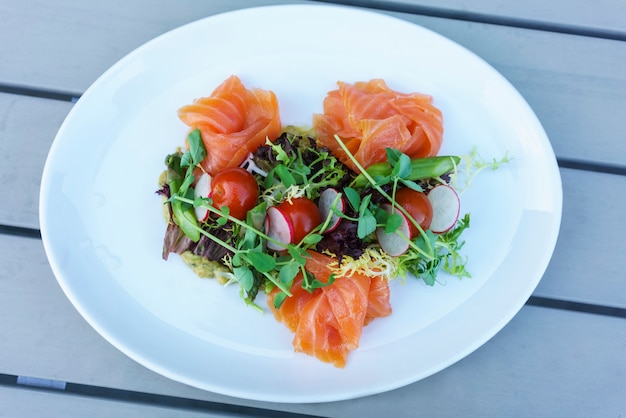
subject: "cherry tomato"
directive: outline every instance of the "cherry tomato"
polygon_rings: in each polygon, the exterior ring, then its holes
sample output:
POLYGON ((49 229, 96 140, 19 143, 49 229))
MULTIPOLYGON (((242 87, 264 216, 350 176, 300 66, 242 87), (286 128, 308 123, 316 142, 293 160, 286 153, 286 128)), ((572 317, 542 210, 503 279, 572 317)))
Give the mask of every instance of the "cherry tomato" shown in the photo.
POLYGON ((230 215, 240 220, 245 219, 248 211, 256 205, 259 193, 258 185, 253 175, 244 169, 237 167, 223 170, 214 175, 211 182, 211 197, 213 201, 213 206, 219 209, 225 206, 229 207, 230 215))
MULTIPOLYGON (((401 188, 396 191, 395 201, 407 211, 424 230, 429 228, 432 220, 433 214, 432 206, 426 194, 407 188, 401 188)), ((410 219, 409 224, 411 232, 411 237, 416 237, 420 232, 410 219)))
POLYGON ((321 216, 317 205, 310 199, 303 197, 284 201, 277 206, 290 220, 293 228, 292 243, 298 243, 310 232, 322 222, 321 216))

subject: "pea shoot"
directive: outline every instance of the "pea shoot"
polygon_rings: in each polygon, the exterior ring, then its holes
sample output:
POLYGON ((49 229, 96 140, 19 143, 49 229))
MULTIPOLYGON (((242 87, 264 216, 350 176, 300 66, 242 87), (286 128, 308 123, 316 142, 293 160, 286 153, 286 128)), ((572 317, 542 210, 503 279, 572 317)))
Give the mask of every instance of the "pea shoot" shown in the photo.
POLYGON ((291 129, 275 142, 268 142, 249 158, 261 191, 257 206, 247 212, 245 220, 231 216, 228 206, 215 208, 211 197, 195 197, 193 189, 196 179, 194 174, 207 153, 199 131, 192 131, 187 138, 189 147, 184 153, 179 151, 166 157, 166 183, 168 187, 171 218, 187 239, 197 243, 202 236, 228 252, 220 261, 231 272, 226 274, 232 282, 238 283, 241 297, 248 305, 260 309, 254 301, 259 291, 269 292, 276 287, 280 291, 273 300, 277 309, 291 294, 292 285, 297 276, 302 274, 302 287, 310 292, 332 284, 338 276, 334 274, 325 282, 316 279, 306 268, 309 250, 333 252, 334 247, 345 252, 337 255, 341 269, 348 263, 358 270, 360 254, 376 258, 386 266, 384 270, 391 278, 412 275, 431 285, 436 284, 438 272, 444 271, 460 278, 472 277, 466 268, 466 260, 460 252, 464 244, 460 236, 470 225, 470 214, 465 214, 447 231, 434 231, 422 225, 400 200, 406 189, 426 195, 425 187, 433 187, 460 180, 460 165, 470 165, 464 173, 469 180, 476 172, 508 162, 507 158, 489 163, 479 159, 476 153, 468 157, 442 156, 414 159, 396 149, 386 149, 386 161, 364 169, 337 135, 337 142, 358 169, 357 175, 352 173, 325 149, 316 147, 314 139, 305 132, 291 129), (297 242, 283 242, 270 235, 266 229, 268 208, 282 201, 297 198, 318 199, 327 188, 333 188, 329 205, 320 223, 297 242), (392 235, 407 247, 394 256, 386 254, 379 237, 392 235), (206 220, 198 221, 194 213, 197 208, 204 208, 210 214, 206 220), (215 231, 228 230, 227 238, 215 231))

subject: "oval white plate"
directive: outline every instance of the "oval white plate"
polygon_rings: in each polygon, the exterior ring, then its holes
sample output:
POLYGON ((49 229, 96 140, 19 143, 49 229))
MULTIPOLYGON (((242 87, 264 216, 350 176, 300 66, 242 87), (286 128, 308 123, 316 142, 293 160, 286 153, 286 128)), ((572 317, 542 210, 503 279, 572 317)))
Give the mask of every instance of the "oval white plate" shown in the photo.
POLYGON ((192 386, 237 397, 276 402, 315 402, 340 400, 382 392, 422 379, 456 362, 486 342, 518 312, 541 279, 552 253, 560 225, 562 198, 560 178, 552 148, 537 118, 518 92, 490 66, 460 46, 424 28, 380 14, 342 7, 297 5, 249 9, 210 17, 169 32, 137 49, 108 70, 81 97, 57 134, 46 164, 41 189, 40 221, 44 244, 55 275, 71 302, 100 334, 127 355, 156 372, 192 386), (496 172, 483 172, 462 196, 462 212, 471 212, 472 220, 465 249, 473 279, 440 278, 442 282, 431 288, 416 280, 392 285, 393 315, 365 327, 360 348, 351 354, 346 369, 338 369, 292 351, 292 334, 269 314, 262 315, 242 304, 235 287, 221 287, 213 281, 199 279, 174 255, 167 263, 160 258, 164 228, 159 197, 154 194, 165 155, 183 143, 187 128, 177 119, 177 108, 207 94, 231 74, 238 74, 247 86, 273 90, 278 96, 284 123, 310 125, 312 113, 321 111, 323 97, 339 80, 351 82, 383 77, 393 89, 432 94, 445 116, 445 139, 442 154, 466 154, 476 145, 485 159, 500 158, 507 152, 514 160, 496 172))

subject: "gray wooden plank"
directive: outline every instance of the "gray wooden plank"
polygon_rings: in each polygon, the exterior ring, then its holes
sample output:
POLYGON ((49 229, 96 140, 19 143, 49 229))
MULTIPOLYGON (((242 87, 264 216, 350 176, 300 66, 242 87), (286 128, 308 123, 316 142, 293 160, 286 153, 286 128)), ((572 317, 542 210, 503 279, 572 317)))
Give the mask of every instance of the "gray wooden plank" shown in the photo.
MULTIPOLYGON (((558 77, 555 70, 545 77, 555 80, 553 85, 527 84, 522 90, 544 124, 559 158, 567 158, 623 165, 626 160, 626 142, 620 139, 621 121, 626 118, 626 88, 621 88, 620 83, 613 81, 601 74, 594 78, 571 74, 567 83, 558 77)), ((12 199, 4 199, 0 205, 0 223, 33 228, 38 227, 37 205, 40 176, 47 153, 58 128, 72 105, 65 102, 0 93, 0 112, 3 116, 0 125, 0 179, 12 199), (23 154, 27 150, 28 158, 18 160, 15 156, 23 154)), ((521 62, 504 69, 520 76, 524 73, 533 73, 528 69, 521 69, 521 62)), ((611 56, 607 51, 605 65, 617 67, 618 62, 611 62, 611 56)), ((528 56, 522 59, 533 61, 533 57, 528 56)))
POLYGON ((0 334, 12 337, 0 339, 0 373, 30 376, 84 384, 145 392, 333 417, 353 416, 370 417, 386 416, 411 417, 418 413, 428 416, 480 415, 485 416, 557 416, 596 413, 602 416, 615 416, 626 413, 622 397, 625 387, 626 357, 622 355, 626 339, 625 319, 527 306, 494 338, 471 355, 449 368, 420 382, 386 393, 350 401, 305 405, 276 404, 241 400, 198 390, 172 381, 148 370, 126 357, 94 332, 70 305, 53 278, 45 259, 39 240, 5 236, 0 238, 0 253, 4 254, 0 275, 0 334))
POLYGON ((425 19, 408 15, 407 19, 440 33, 472 51, 484 59, 506 77, 528 102, 542 123, 558 156, 562 158, 588 160, 623 166, 626 156, 626 143, 620 139, 620 121, 626 119, 626 74, 623 70, 626 63, 626 43, 621 42, 529 30, 522 30, 478 24, 453 24, 443 19, 425 19))
POLYGON ((626 226, 626 217, 624 217, 623 198, 626 187, 626 177, 567 169, 561 169, 564 195, 564 208, 560 233, 552 259, 543 278, 533 295, 626 308, 626 283, 624 272, 626 268, 626 258, 620 255, 621 243, 626 226))
MULTIPOLYGON (((124 375, 109 373, 113 365, 135 374, 141 369, 137 364, 116 350, 96 333, 78 313, 71 304, 56 281, 48 264, 41 241, 37 239, 22 238, 0 235, 0 252, 3 256, 0 272, 0 316, 4 319, 0 324, 1 334, 12 337, 0 339, 0 352, 4 353, 0 361, 0 372, 15 375, 21 375, 88 384, 98 384, 110 387, 123 387, 124 375)), ((156 374, 147 373, 141 376, 146 391, 163 384, 165 380, 156 374)))
POLYGON ((202 417, 217 418, 234 417, 230 414, 207 411, 195 411, 187 409, 164 407, 120 401, 72 395, 56 392, 46 392, 29 389, 22 389, 14 387, 0 387, 0 417, 10 418, 45 417, 50 418, 85 417, 98 418, 125 417, 129 418, 140 417, 169 418, 173 416, 184 418, 202 417))
POLYGON ((0 204, 0 223, 19 227, 38 228, 38 216, 39 188, 43 169, 48 152, 57 130, 71 108, 71 103, 10 94, 0 94, 0 181, 4 195, 0 204))
MULTIPOLYGON (((623 18, 626 14, 626 3, 618 0, 601 0, 593 2, 574 2, 561 0, 548 2, 541 0, 528 0, 521 2, 514 2, 503 0, 475 1, 455 0, 398 0, 393 3, 409 7, 413 6, 418 10, 422 8, 427 8, 441 9, 443 13, 448 12, 460 18, 472 17, 478 14, 488 17, 510 19, 535 22, 546 22, 553 25, 570 26, 599 30, 626 31, 626 22, 623 18)), ((360 3, 374 5, 382 3, 375 0, 364 0, 360 3)))
MULTIPOLYGON (((590 243, 609 242, 619 242, 621 231, 626 230, 626 220, 622 215, 621 194, 615 192, 626 188, 626 177, 566 169, 561 169, 564 191, 564 211, 560 238, 556 247, 554 257, 545 276, 536 292, 538 296, 557 297, 592 303, 626 307, 626 283, 619 272, 626 270, 626 259, 614 256, 612 252, 590 243), (589 280, 589 275, 597 276, 597 272, 604 272, 600 278, 589 280), (610 225, 606 224, 605 219, 612 219, 610 225), (579 257, 582 252, 589 257, 579 257)), ((33 228, 39 228, 38 214, 39 186, 44 162, 55 132, 65 114, 71 107, 70 103, 12 95, 0 94, 0 111, 4 112, 5 117, 0 129, 0 180, 9 199, 0 199, 0 224, 33 228), (16 155, 28 155, 28 158, 15 158, 16 155)))
MULTIPOLYGON (((397 13, 392 15, 420 24, 454 40, 481 56, 507 77, 529 102, 543 123, 557 153, 562 158, 591 160, 595 162, 622 165, 626 158, 626 142, 622 141, 620 121, 626 119, 626 73, 623 69, 626 58, 626 43, 622 42, 483 24, 397 13)), ((239 2, 236 7, 231 2, 219 1, 211 4, 161 1, 156 7, 137 2, 110 11, 104 4, 78 7, 70 2, 54 5, 35 0, 1 9, 7 23, 0 27, 0 38, 10 39, 10 34, 26 29, 29 36, 21 36, 14 41, 0 44, 0 56, 11 57, 10 65, 0 65, 0 83, 17 84, 80 93, 114 62, 149 39, 177 26, 211 14, 237 8, 259 5, 254 1, 239 2), (82 25, 89 21, 99 22, 86 32, 82 25), (56 19, 45 19, 52 13, 56 19), (32 24, 34 18, 39 24, 32 24)), ((272 1, 264 4, 287 3, 272 1)))
POLYGON ((177 27, 204 17, 237 9, 262 5, 294 3, 286 0, 241 0, 234 2, 227 0, 213 0, 209 2, 199 2, 191 0, 168 0, 128 2, 112 7, 110 3, 94 2, 89 4, 74 0, 65 0, 52 3, 42 0, 31 0, 17 3, 0 2, 0 39, 11 39, 11 42, 0 42, 0 57, 8 57, 0 61, 0 82, 55 90, 81 93, 102 73, 129 52, 151 39, 177 27), (14 37, 15 32, 23 35, 14 37))
MULTIPOLYGON (((39 240, 0 236, 0 318, 0 334, 12 337, 0 339, 0 373, 18 374, 223 402, 229 402, 330 416, 445 416, 470 415, 493 416, 618 416, 626 414, 623 398, 626 366, 623 350, 626 340, 623 319, 527 307, 489 343, 456 365, 432 377, 392 392, 353 401, 314 405, 278 405, 236 400, 181 385, 147 370, 121 354, 95 333, 76 313, 53 280, 39 240)), ((399 15, 438 31, 477 52, 508 77, 534 107, 547 129, 559 157, 589 160, 623 165, 626 147, 619 134, 626 112, 623 66, 626 56, 624 43, 406 15, 399 15)), ((257 1, 200 3, 170 2, 124 4, 112 11, 108 5, 86 5, 64 1, 50 5, 42 1, 18 4, 0 3, 0 39, 14 39, 12 32, 30 30, 34 36, 0 44, 0 82, 80 92, 114 61, 139 44, 164 31, 207 14, 261 3, 257 1), (136 20, 138 9, 144 12, 145 20, 136 20)), ((625 225, 619 203, 624 177, 563 169, 566 208, 561 235, 554 258, 535 295, 570 299, 583 302, 625 306, 624 261, 605 247, 619 242, 625 225)), ((37 227, 36 204, 38 181, 49 142, 71 104, 0 95, 0 156, 0 180, 19 196, 0 201, 0 222, 18 226, 37 227), (9 158, 25 148, 33 149, 28 161, 9 158)), ((539 15, 528 15, 529 5, 508 5, 495 1, 472 6, 451 0, 443 6, 508 16, 519 13, 520 17, 611 28, 621 14, 605 13, 606 0, 568 10, 562 20, 550 14, 565 6, 559 3, 535 7, 539 15)), ((0 414, 7 398, 19 399, 37 415, 70 406, 65 395, 51 395, 45 400, 36 392, 0 388, 0 414)), ((153 415, 141 405, 128 405, 128 410, 96 400, 95 413, 153 415)), ((73 410, 77 416, 89 414, 88 403, 73 410)))
POLYGON ((297 405, 278 405, 247 401, 207 392, 178 383, 149 370, 134 361, 115 348, 99 335, 78 313, 64 294, 55 279, 46 259, 42 243, 37 239, 0 235, 0 253, 3 257, 0 263, 0 319, 0 334, 11 338, 0 338, 0 373, 110 388, 138 391, 236 405, 244 405, 266 408, 273 406, 281 410, 296 411, 297 405))
MULTIPOLYGON (((624 190, 626 177, 566 169, 561 169, 564 191, 564 211, 560 238, 552 262, 536 293, 541 296, 566 298, 574 300, 617 306, 626 306, 626 283, 621 278, 620 271, 624 271, 626 261, 622 258, 614 258, 611 252, 589 244, 595 242, 619 242, 620 231, 626 230, 626 222, 621 214, 620 195, 616 190, 624 190), (589 280, 587 272, 595 272, 606 271, 599 280, 589 280), (581 253, 589 253, 590 257, 577 257, 581 253), (609 226, 603 220, 608 218, 613 220, 609 226), (594 191, 592 199, 590 190, 594 191)), ((9 95, 0 95, 0 105, 5 111, 4 131, 0 131, 0 179, 10 199, 3 199, 0 203, 0 224, 38 228, 38 202, 39 184, 48 146, 52 141, 55 130, 70 107, 69 103, 9 95), (29 157, 25 160, 13 157, 26 151, 29 157)))

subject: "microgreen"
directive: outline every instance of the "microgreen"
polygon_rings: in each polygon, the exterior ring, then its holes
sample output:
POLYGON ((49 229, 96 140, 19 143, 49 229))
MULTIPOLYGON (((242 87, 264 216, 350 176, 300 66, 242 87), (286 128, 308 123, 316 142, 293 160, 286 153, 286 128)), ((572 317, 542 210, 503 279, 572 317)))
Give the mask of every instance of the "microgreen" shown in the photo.
POLYGON ((455 188, 461 192, 468 188, 476 175, 486 169, 496 170, 501 166, 510 162, 512 158, 506 153, 502 158, 498 159, 494 158, 490 161, 483 158, 478 152, 476 147, 474 147, 469 154, 461 156, 460 158, 463 163, 462 165, 463 169, 454 171, 451 176, 451 183, 455 188))
POLYGON ((369 195, 364 196, 360 203, 358 213, 359 213, 357 229, 357 233, 359 238, 363 239, 375 231, 377 224, 376 219, 373 214, 372 210, 370 209, 370 205, 372 194, 367 194, 369 195))
POLYGON ((398 274, 404 276, 408 273, 424 280, 425 284, 432 285, 436 282, 438 273, 442 270, 459 277, 471 277, 465 268, 466 261, 459 252, 463 245, 459 240, 462 232, 469 227, 469 215, 458 221, 457 226, 447 233, 438 235, 429 230, 424 230, 407 211, 395 202, 395 192, 400 185, 422 192, 423 188, 414 181, 422 179, 437 178, 445 174, 456 173, 460 157, 434 157, 425 159, 411 160, 407 155, 396 149, 386 149, 387 161, 371 166, 366 170, 353 156, 339 137, 334 136, 339 145, 361 172, 352 183, 352 187, 343 189, 353 209, 358 207, 359 219, 360 237, 367 231, 364 225, 369 225, 372 215, 378 227, 384 228, 386 233, 397 233, 407 241, 409 246, 406 252, 395 259, 398 274), (401 235, 397 230, 401 222, 401 215, 395 212, 389 213, 371 204, 371 195, 361 196, 355 189, 363 189, 368 187, 374 189, 390 202, 392 206, 400 212, 417 227, 419 233, 414 239, 401 235), (391 185, 391 193, 387 193, 381 186, 391 185))
MULTIPOLYGON (((274 305, 277 309, 291 294, 290 290, 296 277, 302 274, 302 288, 310 292, 333 283, 336 278, 333 274, 325 281, 318 280, 305 269, 309 251, 322 241, 334 214, 357 224, 356 235, 366 243, 374 242, 373 235, 377 228, 382 228, 388 233, 397 233, 404 216, 418 228, 417 238, 403 237, 409 244, 409 249, 393 261, 397 274, 411 274, 421 278, 429 285, 436 283, 438 271, 442 270, 459 277, 471 277, 465 266, 467 260, 459 253, 464 243, 460 238, 463 231, 469 227, 469 215, 465 215, 452 230, 438 235, 429 230, 423 230, 407 211, 395 202, 396 189, 403 187, 424 191, 418 180, 441 179, 442 175, 451 173, 451 178, 459 179, 458 166, 462 158, 449 156, 413 160, 398 149, 386 149, 387 160, 364 169, 336 135, 338 143, 357 167, 360 174, 356 177, 349 175, 345 167, 325 149, 318 149, 302 137, 295 135, 287 135, 287 142, 266 143, 272 156, 261 169, 264 174, 258 181, 264 193, 260 203, 249 212, 245 221, 231 217, 228 207, 214 208, 210 198, 193 198, 194 172, 207 153, 199 131, 195 130, 188 135, 188 151, 174 153, 166 159, 167 175, 173 219, 187 237, 197 242, 201 234, 231 253, 223 260, 232 271, 231 280, 239 284, 241 296, 247 304, 260 309, 253 301, 262 285, 267 293, 274 288, 281 290, 274 296, 274 305), (282 199, 305 195, 314 200, 324 188, 337 186, 341 180, 344 186, 332 204, 328 215, 321 224, 297 243, 286 245, 286 251, 279 254, 266 251, 268 241, 282 245, 263 232, 267 206, 282 199), (233 228, 232 241, 228 243, 211 232, 212 228, 233 228), (196 220, 194 210, 198 207, 206 208, 211 214, 208 221, 202 225, 196 220), (341 196, 345 196, 351 210, 350 216, 335 207, 341 196), (389 213, 380 207, 381 197, 395 209, 389 213)), ((508 157, 488 164, 474 152, 465 160, 472 164, 468 179, 478 171, 488 168, 496 169, 498 165, 508 161, 508 157)))
POLYGON ((181 161, 181 167, 188 167, 193 169, 196 165, 200 163, 206 156, 206 149, 202 141, 201 135, 199 129, 195 129, 189 133, 187 137, 187 141, 189 145, 188 151, 183 154, 181 161))
MULTIPOLYGON (((431 157, 419 158, 410 160, 411 170, 407 175, 405 172, 400 173, 401 165, 397 170, 396 175, 403 174, 400 181, 414 182, 419 180, 434 179, 439 179, 442 175, 456 171, 458 166, 461 161, 461 157, 455 156, 435 156, 431 157)), ((396 157, 392 156, 392 161, 387 161, 374 164, 370 166, 365 171, 360 171, 360 174, 351 182, 351 187, 360 188, 367 187, 369 183, 373 180, 380 185, 388 184, 391 180, 392 171, 399 165, 393 161, 396 157)), ((408 183, 405 184, 410 187, 408 183)))
POLYGON ((354 189, 350 187, 345 187, 343 190, 345 195, 347 198, 354 211, 359 211, 359 209, 361 202, 361 197, 359 193, 354 189))
MULTIPOLYGON (((307 197, 313 199, 317 197, 320 191, 325 188, 334 186, 348 174, 345 167, 334 157, 325 150, 312 147, 307 137, 287 133, 284 141, 266 142, 276 162, 269 167, 268 174, 263 181, 264 188, 280 196, 285 189, 296 186, 305 191, 307 197)), ((270 163, 266 161, 266 166, 270 163)))
POLYGON ((330 275, 327 282, 323 282, 317 279, 309 272, 305 271, 304 276, 302 287, 306 290, 311 293, 315 290, 321 288, 331 285, 335 280, 335 275, 333 274, 330 275))
MULTIPOLYGON (((168 155, 165 161, 167 168, 166 181, 169 187, 170 193, 170 197, 169 201, 172 209, 172 219, 180 228, 192 241, 197 242, 201 236, 198 230, 198 225, 192 205, 176 199, 177 195, 188 199, 193 196, 193 191, 189 188, 194 179, 192 166, 187 165, 190 163, 196 164, 200 161, 194 162, 192 158, 201 156, 204 149, 202 142, 197 143, 192 139, 194 146, 194 152, 188 151, 184 154, 178 152, 168 155), (187 166, 187 171, 182 169, 187 166)), ((193 138, 194 130, 189 136, 193 138)))

